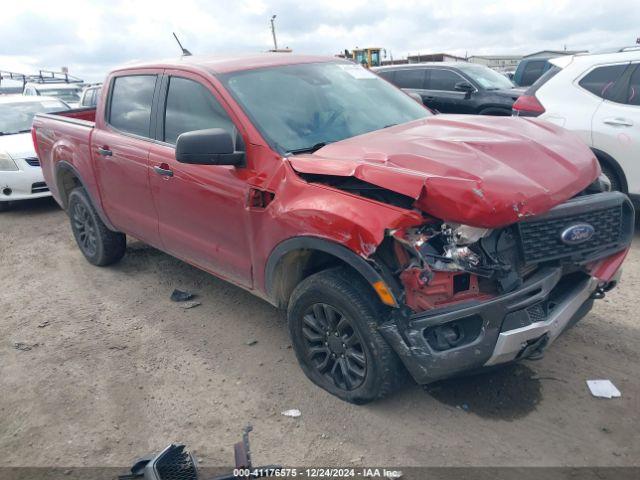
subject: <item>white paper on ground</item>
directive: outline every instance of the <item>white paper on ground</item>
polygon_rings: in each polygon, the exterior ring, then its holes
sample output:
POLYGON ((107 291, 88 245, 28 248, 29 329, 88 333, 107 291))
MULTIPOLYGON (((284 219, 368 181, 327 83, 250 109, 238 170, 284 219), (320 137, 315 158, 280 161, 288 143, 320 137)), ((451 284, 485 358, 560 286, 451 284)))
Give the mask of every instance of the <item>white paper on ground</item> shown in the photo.
POLYGON ((603 398, 608 398, 621 397, 621 393, 613 384, 610 380, 600 379, 596 380, 587 380, 587 384, 593 396, 603 398))
POLYGON ((300 410, 296 409, 289 409, 291 410, 287 410, 280 413, 284 416, 286 416, 295 418, 301 416, 301 414, 300 410))

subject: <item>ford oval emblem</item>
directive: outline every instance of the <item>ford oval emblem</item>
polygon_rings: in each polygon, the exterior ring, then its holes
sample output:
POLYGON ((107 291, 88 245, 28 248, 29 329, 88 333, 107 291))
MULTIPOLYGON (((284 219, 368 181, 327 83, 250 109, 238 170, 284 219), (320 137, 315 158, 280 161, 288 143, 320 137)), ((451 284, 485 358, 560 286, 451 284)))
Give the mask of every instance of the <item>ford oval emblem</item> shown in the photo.
POLYGON ((563 230, 561 234, 561 238, 562 242, 568 245, 574 245, 582 243, 587 241, 593 237, 595 230, 593 226, 587 223, 578 223, 570 226, 563 230))

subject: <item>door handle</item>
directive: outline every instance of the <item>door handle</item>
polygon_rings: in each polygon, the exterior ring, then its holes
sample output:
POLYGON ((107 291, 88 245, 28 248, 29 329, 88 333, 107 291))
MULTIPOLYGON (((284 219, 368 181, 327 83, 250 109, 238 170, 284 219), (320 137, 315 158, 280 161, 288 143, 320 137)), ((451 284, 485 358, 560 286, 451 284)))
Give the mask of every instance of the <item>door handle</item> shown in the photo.
POLYGON ((154 171, 159 175, 167 177, 172 177, 173 175, 173 171, 168 168, 168 165, 164 164, 161 164, 163 165, 153 167, 154 171), (163 167, 167 167, 167 168, 163 168, 163 167))
POLYGON ((99 154, 106 157, 107 156, 112 156, 113 154, 113 153, 109 148, 108 146, 97 147, 99 148, 97 150, 99 154))
POLYGON ((633 122, 630 120, 623 118, 608 118, 603 120, 603 124, 604 123, 611 126, 620 126, 629 127, 633 126, 633 122))

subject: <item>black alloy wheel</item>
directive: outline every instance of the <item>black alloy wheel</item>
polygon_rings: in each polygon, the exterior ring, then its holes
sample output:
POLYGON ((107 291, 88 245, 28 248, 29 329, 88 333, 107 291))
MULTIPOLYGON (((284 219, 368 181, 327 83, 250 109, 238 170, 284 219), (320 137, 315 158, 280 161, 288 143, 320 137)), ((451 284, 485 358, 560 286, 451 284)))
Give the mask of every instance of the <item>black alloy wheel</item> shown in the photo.
POLYGON ((310 306, 303 316, 304 325, 302 330, 307 355, 311 365, 322 375, 334 383, 336 387, 345 390, 352 390, 358 387, 364 382, 367 372, 367 360, 363 342, 348 316, 342 313, 330 305, 322 303, 317 303, 310 306))

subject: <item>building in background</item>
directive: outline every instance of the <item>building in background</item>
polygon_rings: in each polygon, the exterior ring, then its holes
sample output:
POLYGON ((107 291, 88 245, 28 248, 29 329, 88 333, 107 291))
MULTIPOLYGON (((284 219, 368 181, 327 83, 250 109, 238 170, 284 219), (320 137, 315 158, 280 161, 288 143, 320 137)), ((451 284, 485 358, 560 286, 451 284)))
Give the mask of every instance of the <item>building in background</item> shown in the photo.
POLYGON ((422 54, 410 55, 406 58, 400 59, 390 59, 382 61, 382 65, 391 65, 413 63, 436 62, 466 62, 465 58, 445 53, 434 53, 430 54, 422 54))
POLYGON ((514 71, 520 61, 524 57, 521 55, 473 55, 468 58, 469 62, 483 65, 500 72, 514 71))

